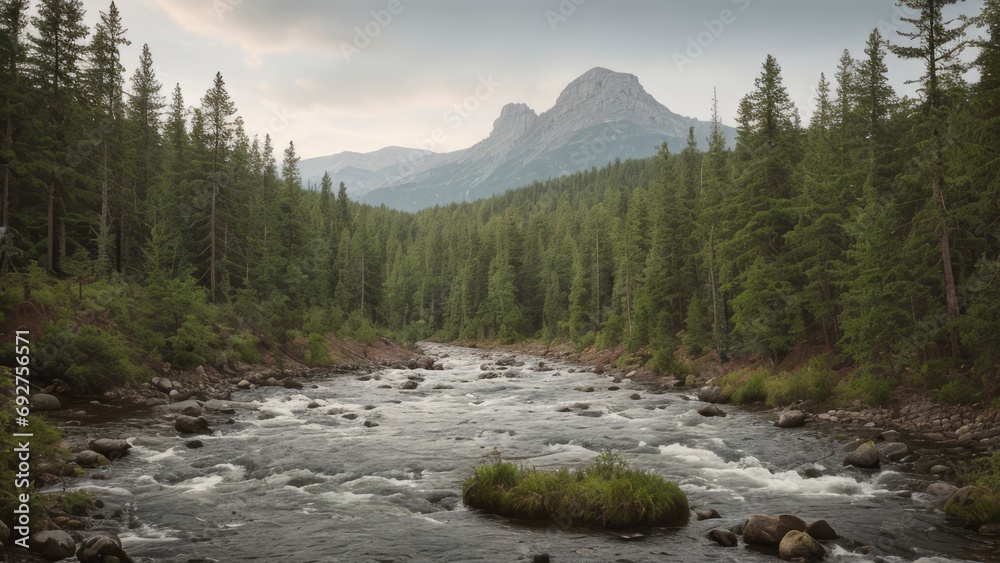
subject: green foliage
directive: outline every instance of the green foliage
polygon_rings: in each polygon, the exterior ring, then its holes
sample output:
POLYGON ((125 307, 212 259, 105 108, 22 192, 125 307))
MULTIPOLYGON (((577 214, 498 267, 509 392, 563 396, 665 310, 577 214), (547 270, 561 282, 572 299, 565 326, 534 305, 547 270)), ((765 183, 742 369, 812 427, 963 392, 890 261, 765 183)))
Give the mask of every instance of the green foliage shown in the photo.
POLYGON ((594 345, 599 350, 604 350, 613 348, 619 345, 623 340, 626 328, 626 318, 620 314, 614 314, 609 317, 601 331, 598 333, 594 345))
POLYGON ((848 403, 858 398, 870 406, 877 407, 887 405, 892 397, 893 390, 898 386, 898 382, 893 377, 886 375, 881 375, 870 367, 864 367, 857 370, 839 383, 835 390, 835 394, 840 401, 848 403))
POLYGON ((243 331, 229 336, 226 342, 227 346, 227 357, 233 360, 240 361, 251 364, 258 364, 261 360, 261 356, 258 349, 259 341, 256 337, 246 331, 243 331))
POLYGON ((945 504, 944 511, 950 516, 962 519, 968 524, 976 526, 991 523, 1000 523, 1000 451, 995 451, 990 455, 973 460, 965 464, 963 477, 967 484, 976 487, 968 497, 960 499, 958 495, 954 496, 945 504))
POLYGON ((832 369, 833 357, 828 355, 814 357, 792 373, 783 372, 768 379, 765 383, 766 404, 771 407, 786 406, 801 401, 811 401, 824 402, 831 398, 839 378, 836 372, 832 369))
POLYGON ((342 328, 341 336, 353 339, 364 344, 370 344, 378 335, 377 329, 369 319, 360 310, 356 310, 351 312, 342 328))
MULTIPOLYGON (((62 432, 56 427, 47 423, 43 417, 33 413, 28 417, 29 425, 22 428, 15 426, 16 406, 10 396, 14 383, 14 375, 12 369, 0 365, 0 428, 8 429, 19 428, 19 432, 30 433, 31 471, 28 480, 30 493, 33 501, 29 507, 33 526, 39 528, 44 520, 45 508, 40 501, 34 486, 35 481, 43 471, 58 473, 65 465, 67 459, 71 457, 69 452, 61 448, 62 432)), ((11 431, 0 432, 0 519, 9 526, 13 525, 12 517, 19 504, 17 495, 26 491, 15 488, 18 480, 17 471, 18 459, 15 450, 23 438, 16 438, 11 431)))
POLYGON ((78 516, 86 516, 88 509, 94 506, 95 498, 91 492, 84 490, 79 490, 66 493, 60 500, 60 504, 63 510, 68 514, 78 516))
POLYGON ((120 337, 94 325, 85 325, 75 329, 67 324, 61 326, 49 326, 35 350, 36 373, 44 379, 62 379, 78 391, 92 393, 98 393, 112 387, 137 381, 145 372, 131 362, 137 355, 136 351, 127 345, 120 337))
POLYGON ((188 370, 193 369, 200 365, 213 362, 219 339, 218 334, 210 327, 202 323, 193 315, 188 315, 177 331, 175 335, 168 339, 171 349, 171 361, 177 368, 188 370))
POLYGON ((326 340, 322 334, 312 333, 308 337, 308 346, 306 354, 306 364, 312 367, 328 367, 332 364, 326 340))
POLYGON ((517 466, 499 459, 473 468, 473 475, 463 483, 463 502, 468 506, 506 517, 539 520, 551 519, 561 526, 591 526, 616 529, 646 526, 678 526, 687 523, 689 512, 687 498, 676 484, 668 482, 658 475, 628 468, 628 463, 620 453, 603 452, 591 466, 574 472, 563 469, 551 473, 517 466))
POLYGON ((981 386, 976 384, 976 382, 967 378, 959 378, 951 381, 942 386, 936 397, 938 402, 955 405, 967 405, 976 403, 980 401, 982 397, 981 392, 981 386))

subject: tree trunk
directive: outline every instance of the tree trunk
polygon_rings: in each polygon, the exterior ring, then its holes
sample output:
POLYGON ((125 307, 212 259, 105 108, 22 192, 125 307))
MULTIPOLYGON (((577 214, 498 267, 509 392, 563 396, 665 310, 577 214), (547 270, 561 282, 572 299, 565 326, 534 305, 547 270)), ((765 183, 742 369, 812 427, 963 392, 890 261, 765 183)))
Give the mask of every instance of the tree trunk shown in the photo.
POLYGON ((54 182, 48 186, 47 195, 47 264, 47 268, 51 273, 55 273, 56 269, 56 248, 55 225, 55 187, 54 182))
MULTIPOLYGON (((9 164, 4 164, 4 173, 2 203, 2 226, 5 228, 9 226, 9 197, 10 169, 9 164)), ((13 120, 8 118, 6 123, 5 146, 10 151, 13 145, 13 120)))
POLYGON ((946 220, 947 210, 941 189, 941 179, 939 174, 934 174, 932 181, 932 192, 934 199, 940 203, 943 215, 939 224, 939 242, 941 259, 943 268, 946 308, 946 315, 949 325, 949 339, 951 357, 957 358, 961 356, 959 331, 957 324, 960 314, 956 284, 954 276, 951 256, 949 234, 946 220))
POLYGON ((212 301, 215 302, 216 298, 216 239, 215 235, 216 223, 216 212, 217 184, 213 179, 210 209, 209 240, 210 246, 210 292, 212 301))

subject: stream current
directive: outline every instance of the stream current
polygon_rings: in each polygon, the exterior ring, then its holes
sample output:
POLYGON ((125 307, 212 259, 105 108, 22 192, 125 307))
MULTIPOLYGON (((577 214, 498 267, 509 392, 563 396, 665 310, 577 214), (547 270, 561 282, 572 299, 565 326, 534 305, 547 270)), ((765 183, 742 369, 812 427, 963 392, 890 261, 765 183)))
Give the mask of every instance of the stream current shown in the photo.
POLYGON ((501 357, 501 353, 425 343, 425 354, 443 357, 444 371, 384 369, 370 374, 338 375, 308 382, 302 390, 268 387, 233 393, 234 415, 211 415, 212 434, 181 437, 169 421, 147 413, 72 430, 94 437, 129 438, 131 453, 105 470, 107 480, 83 480, 75 486, 127 489, 129 524, 119 531, 127 553, 139 562, 238 561, 331 562, 458 562, 531 561, 534 554, 548 553, 555 562, 672 561, 781 561, 743 546, 724 549, 705 537, 709 529, 729 527, 757 513, 797 515, 808 522, 825 518, 843 539, 828 545, 828 561, 999 560, 996 549, 946 521, 937 499, 923 493, 929 479, 890 466, 874 472, 842 467, 842 443, 819 429, 781 430, 764 414, 726 407, 727 417, 705 418, 695 412, 704 404, 681 392, 656 394, 627 381, 614 385, 609 378, 545 359, 548 371, 536 371, 540 358, 524 356, 491 379, 480 366, 501 357), (645 530, 643 538, 628 540, 609 532, 577 528, 566 522, 526 524, 480 513, 461 505, 461 483, 494 447, 507 459, 542 469, 582 466, 606 449, 621 451, 634 467, 649 470, 679 484, 693 508, 715 508, 723 519, 695 521, 679 529, 645 530), (863 557, 850 551, 861 544, 879 548, 863 557), (415 389, 400 389, 408 380, 422 378, 415 389), (195 437, 205 445, 194 450, 184 445, 195 437))

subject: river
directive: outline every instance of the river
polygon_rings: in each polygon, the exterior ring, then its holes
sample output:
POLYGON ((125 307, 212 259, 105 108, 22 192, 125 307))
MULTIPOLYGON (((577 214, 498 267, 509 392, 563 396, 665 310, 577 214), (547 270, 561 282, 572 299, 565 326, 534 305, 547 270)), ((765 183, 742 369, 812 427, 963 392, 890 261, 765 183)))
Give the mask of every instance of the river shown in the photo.
POLYGON ((211 416, 213 434, 194 437, 205 445, 192 450, 167 420, 143 414, 75 429, 93 437, 129 438, 132 452, 105 470, 107 480, 83 479, 77 486, 127 488, 129 525, 119 531, 127 553, 140 562, 236 561, 343 562, 433 561, 437 562, 530 561, 534 554, 548 553, 555 562, 666 561, 779 561, 776 557, 740 547, 722 548, 704 537, 714 527, 729 527, 756 513, 792 513, 808 521, 825 518, 844 539, 828 545, 831 561, 995 560, 997 549, 948 524, 935 499, 922 493, 928 478, 889 467, 876 472, 841 467, 842 444, 820 429, 779 430, 766 415, 724 406, 727 418, 704 418, 695 412, 703 404, 679 391, 657 395, 627 381, 615 385, 609 378, 545 359, 553 371, 535 371, 540 358, 517 356, 518 363, 487 379, 480 365, 501 357, 499 353, 426 343, 425 353, 444 358, 445 371, 387 369, 370 374, 340 375, 308 382, 303 390, 267 387, 234 393, 235 414, 211 416), (681 485, 693 507, 715 508, 724 518, 692 522, 677 530, 646 530, 643 538, 626 540, 613 533, 581 529, 558 522, 529 525, 465 509, 460 500, 461 483, 494 447, 506 458, 542 469, 581 466, 607 448, 623 452, 633 466, 655 472, 681 485), (849 552, 858 545, 874 545, 880 549, 864 557, 849 552), (414 377, 417 389, 400 389, 414 377), (591 385, 593 393, 575 389, 591 385))

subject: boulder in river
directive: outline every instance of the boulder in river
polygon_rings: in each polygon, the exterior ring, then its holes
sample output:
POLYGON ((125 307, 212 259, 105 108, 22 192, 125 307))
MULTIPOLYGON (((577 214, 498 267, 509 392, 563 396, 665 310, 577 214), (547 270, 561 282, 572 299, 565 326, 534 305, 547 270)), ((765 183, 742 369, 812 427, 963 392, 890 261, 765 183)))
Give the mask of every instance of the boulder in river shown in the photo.
POLYGON ((935 482, 928 486, 925 492, 931 495, 946 498, 950 497, 960 489, 956 486, 946 482, 935 482))
POLYGON ((721 387, 715 386, 704 386, 699 389, 697 393, 698 400, 705 402, 714 403, 719 401, 722 391, 721 387))
POLYGON ((183 415, 178 415, 175 421, 175 428, 178 432, 185 433, 194 433, 208 430, 208 421, 203 417, 194 417, 183 415))
POLYGON ((872 441, 868 441, 857 447, 854 451, 847 455, 843 461, 843 466, 851 465, 862 468, 878 468, 880 465, 880 458, 879 453, 872 441))
POLYGON ((127 454, 132 445, 125 440, 104 438, 93 440, 88 443, 87 449, 91 450, 100 454, 113 461, 127 454))
POLYGON ((86 449, 79 452, 75 455, 75 462, 82 467, 87 468, 92 468, 109 465, 112 462, 105 456, 92 450, 86 449))
POLYGON ((797 531, 804 532, 807 527, 806 523, 798 517, 791 515, 782 515, 778 516, 759 514, 751 517, 743 531, 744 543, 774 547, 778 547, 787 533, 791 531, 797 531))
POLYGON ((839 535, 837 533, 830 525, 827 521, 821 519, 810 523, 806 530, 806 532, 814 539, 820 541, 830 541, 839 539, 839 535))
POLYGON ((291 389, 303 389, 304 385, 302 381, 294 378, 285 378, 282 383, 283 387, 291 389))
POLYGON ((729 530, 720 529, 716 528, 708 532, 707 537, 724 547, 736 547, 738 544, 738 535, 729 530))
POLYGON ((775 425, 780 428, 797 428, 805 425, 808 416, 809 415, 799 410, 788 410, 781 413, 775 425))
POLYGON ((585 392, 589 393, 595 391, 594 387, 590 386, 580 386, 575 388, 576 391, 585 392))
POLYGON ((700 509, 695 511, 695 514, 698 520, 717 519, 722 518, 720 514, 714 509, 700 509))
POLYGON ((418 387, 418 383, 413 380, 408 380, 400 386, 400 389, 405 390, 413 390, 418 387))
POLYGON ((815 539, 805 532, 794 530, 786 533, 779 545, 779 555, 783 560, 790 561, 794 560, 799 561, 816 561, 822 559, 826 554, 825 548, 815 539))
POLYGON ((697 411, 701 416, 708 417, 723 417, 727 416, 727 413, 713 404, 703 407, 697 411))
POLYGON ((896 442, 881 442, 875 445, 884 462, 896 462, 901 460, 910 453, 909 449, 904 443, 896 442))
POLYGON ((51 411, 60 410, 62 406, 58 398, 52 395, 44 393, 36 393, 30 397, 30 401, 32 409, 38 411, 51 411))
POLYGON ((67 558, 73 557, 76 546, 72 536, 67 532, 60 530, 37 532, 29 538, 29 551, 37 554, 47 559, 55 561, 67 558))
POLYGON ((123 563, 133 561, 124 551, 119 538, 109 535, 96 535, 85 539, 80 545, 76 552, 77 559, 82 563, 105 563, 111 557, 116 558, 123 563))
POLYGON ((170 411, 188 416, 195 417, 201 416, 203 413, 203 407, 198 401, 192 400, 186 400, 184 401, 176 402, 169 405, 170 411))

